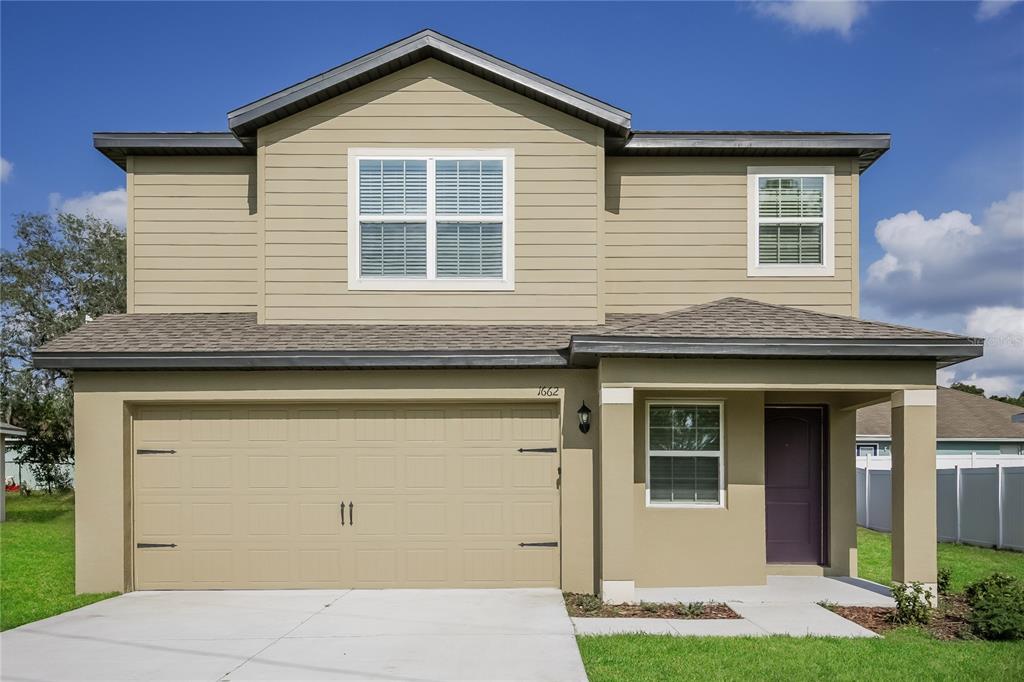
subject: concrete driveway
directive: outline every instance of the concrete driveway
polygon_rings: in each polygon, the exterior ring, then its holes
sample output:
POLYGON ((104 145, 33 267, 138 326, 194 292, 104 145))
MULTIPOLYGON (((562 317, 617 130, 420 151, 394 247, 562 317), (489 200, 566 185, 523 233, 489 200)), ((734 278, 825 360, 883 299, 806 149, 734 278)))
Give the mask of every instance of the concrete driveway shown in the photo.
POLYGON ((409 680, 587 680, 571 624, 557 589, 519 589, 511 590, 344 590, 149 592, 131 593, 0 634, 0 677, 7 682, 30 680, 299 680, 308 679, 409 680))

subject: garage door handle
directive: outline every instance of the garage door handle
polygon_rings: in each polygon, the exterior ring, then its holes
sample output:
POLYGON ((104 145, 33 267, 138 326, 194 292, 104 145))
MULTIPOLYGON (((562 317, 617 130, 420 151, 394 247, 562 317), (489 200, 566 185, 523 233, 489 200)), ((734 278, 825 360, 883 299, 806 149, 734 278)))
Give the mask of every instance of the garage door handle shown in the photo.
POLYGON ((344 526, 345 524, 345 504, 342 499, 340 503, 340 509, 341 525, 344 526))
POLYGON ((350 500, 349 507, 349 516, 350 526, 354 526, 354 518, 353 514, 354 506, 352 502, 350 500))

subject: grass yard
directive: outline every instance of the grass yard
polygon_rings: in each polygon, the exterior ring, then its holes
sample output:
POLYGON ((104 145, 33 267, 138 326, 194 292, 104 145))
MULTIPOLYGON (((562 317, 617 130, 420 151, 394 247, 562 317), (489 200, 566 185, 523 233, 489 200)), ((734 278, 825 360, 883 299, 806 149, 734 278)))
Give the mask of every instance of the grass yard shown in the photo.
POLYGON ((943 642, 935 640, 918 630, 909 628, 895 631, 882 639, 844 639, 771 637, 761 638, 700 638, 642 635, 592 636, 577 638, 590 682, 628 680, 638 682, 668 680, 941 680, 959 679, 1000 680, 1024 679, 1024 644, 984 642, 943 642))
POLYGON ((7 493, 7 520, 0 525, 0 630, 5 630, 80 607, 113 596, 117 593, 76 595, 74 589, 74 493, 55 495, 36 493, 28 497, 7 493))
MULTIPOLYGON (((951 591, 958 594, 969 584, 987 577, 996 572, 1014 575, 1024 581, 1024 553, 948 543, 938 543, 938 564, 940 568, 948 568, 952 571, 951 591)), ((891 582, 891 547, 889 534, 858 528, 858 569, 860 577, 886 585, 891 582)))
MULTIPOLYGON (((768 637, 764 638, 699 638, 641 635, 588 636, 577 640, 591 682, 626 680, 721 680, 744 679, 773 680, 935 680, 958 679, 999 680, 1024 679, 1024 642, 938 641, 922 629, 907 627, 891 631, 880 639, 848 639, 768 637)), ((939 566, 952 570, 952 591, 961 592, 967 584, 999 572, 1024 577, 1024 553, 942 543, 938 545, 939 566)), ((887 585, 891 579, 890 535, 858 528, 859 572, 860 576, 887 585)))

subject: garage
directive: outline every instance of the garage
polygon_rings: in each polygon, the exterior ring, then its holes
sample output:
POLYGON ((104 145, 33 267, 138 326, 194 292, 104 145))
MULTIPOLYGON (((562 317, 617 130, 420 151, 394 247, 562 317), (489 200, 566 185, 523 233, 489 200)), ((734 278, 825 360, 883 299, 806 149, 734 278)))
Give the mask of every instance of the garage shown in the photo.
POLYGON ((557 404, 293 404, 137 406, 132 413, 133 577, 135 589, 176 589, 385 587, 559 587, 559 425, 557 404))

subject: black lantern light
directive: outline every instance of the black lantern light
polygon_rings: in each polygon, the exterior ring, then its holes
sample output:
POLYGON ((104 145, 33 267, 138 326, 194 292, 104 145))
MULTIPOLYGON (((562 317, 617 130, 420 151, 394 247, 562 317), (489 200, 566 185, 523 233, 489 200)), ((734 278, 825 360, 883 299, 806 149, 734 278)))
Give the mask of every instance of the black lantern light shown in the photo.
POLYGON ((590 430, 591 422, 591 410, 584 401, 577 412, 579 421, 579 427, 581 432, 585 434, 590 430))

